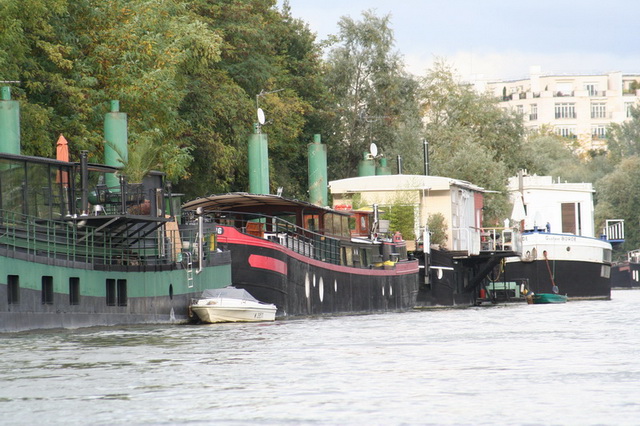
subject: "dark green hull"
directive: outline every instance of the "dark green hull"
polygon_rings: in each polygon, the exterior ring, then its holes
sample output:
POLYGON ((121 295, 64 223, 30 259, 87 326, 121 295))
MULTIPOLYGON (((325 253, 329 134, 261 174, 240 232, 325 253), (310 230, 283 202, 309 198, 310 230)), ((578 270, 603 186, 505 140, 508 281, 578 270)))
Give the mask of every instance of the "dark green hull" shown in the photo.
POLYGON ((562 303, 566 303, 568 299, 566 295, 555 294, 551 293, 540 293, 533 296, 533 304, 543 304, 562 303))
POLYGON ((204 289, 224 287, 231 284, 231 260, 229 252, 211 253, 201 273, 189 272, 183 263, 151 267, 100 268, 90 264, 58 265, 37 262, 34 256, 30 261, 0 255, 0 332, 11 332, 42 329, 141 324, 178 323, 189 321, 188 308, 191 299, 199 297, 204 289), (44 276, 53 283, 53 291, 44 304, 42 282, 44 276), (108 297, 110 283, 116 282, 116 292, 127 292, 116 296, 115 300, 108 297), (72 296, 70 282, 78 282, 79 292, 72 296), (15 285, 10 291, 7 277, 11 277, 11 282, 18 282, 17 295, 15 285), (193 273, 193 280, 187 279, 189 273, 193 273))

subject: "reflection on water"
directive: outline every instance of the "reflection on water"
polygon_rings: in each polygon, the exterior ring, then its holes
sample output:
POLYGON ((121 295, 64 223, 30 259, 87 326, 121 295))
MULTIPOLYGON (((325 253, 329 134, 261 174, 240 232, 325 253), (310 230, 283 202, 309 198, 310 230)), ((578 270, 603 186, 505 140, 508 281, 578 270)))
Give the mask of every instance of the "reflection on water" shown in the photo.
POLYGON ((148 424, 205 423, 232 424, 257 423, 276 424, 447 424, 636 424, 640 416, 640 290, 613 291, 612 301, 576 302, 560 305, 515 305, 462 309, 428 310, 397 314, 312 318, 257 324, 226 324, 195 326, 151 326, 18 334, 0 336, 0 411, 4 424, 30 424, 44 421, 50 424, 148 424))

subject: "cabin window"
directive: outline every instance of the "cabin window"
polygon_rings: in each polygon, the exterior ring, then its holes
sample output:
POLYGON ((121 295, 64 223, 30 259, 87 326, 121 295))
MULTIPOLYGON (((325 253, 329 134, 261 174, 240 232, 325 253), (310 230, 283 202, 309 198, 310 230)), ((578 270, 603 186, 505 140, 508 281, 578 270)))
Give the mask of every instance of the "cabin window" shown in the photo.
POLYGON ((304 218, 304 228, 311 231, 318 231, 319 227, 319 216, 317 215, 305 215, 304 218))
POLYGON ((353 266, 353 261, 352 248, 350 247, 344 247, 342 248, 343 260, 343 264, 347 266, 353 266))
POLYGON ((122 279, 118 279, 120 280, 117 280, 117 302, 118 306, 127 306, 127 280, 122 279))
POLYGON ((41 296, 42 304, 49 305, 53 304, 54 297, 53 286, 53 276, 43 276, 42 279, 41 296))
POLYGON ((23 163, 6 159, 0 159, 0 167, 3 172, 0 181, 0 201, 2 210, 13 213, 21 214, 25 213, 24 210, 26 187, 26 182, 25 167, 23 163))
POLYGON ((107 279, 106 282, 106 304, 109 306, 115 306, 116 304, 116 280, 112 279, 107 279))
POLYGON ((8 300, 8 304, 19 304, 19 295, 20 291, 19 280, 19 276, 15 275, 8 275, 7 279, 8 289, 7 294, 8 300))
POLYGON ((369 250, 365 249, 362 249, 361 252, 361 263, 363 267, 365 267, 369 266, 370 262, 370 255, 369 250))
POLYGON ((69 280, 69 305, 80 305, 80 279, 77 277, 70 277, 69 280))

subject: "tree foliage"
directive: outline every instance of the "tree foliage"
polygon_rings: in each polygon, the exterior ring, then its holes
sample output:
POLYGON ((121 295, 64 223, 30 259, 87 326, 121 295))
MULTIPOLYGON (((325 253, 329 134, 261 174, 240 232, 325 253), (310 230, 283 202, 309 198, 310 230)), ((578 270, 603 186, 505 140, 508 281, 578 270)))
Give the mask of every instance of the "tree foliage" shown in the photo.
POLYGON ((330 174, 336 178, 353 176, 363 152, 368 152, 371 142, 380 145, 380 151, 389 157, 396 155, 408 139, 420 144, 418 131, 419 111, 416 95, 417 83, 405 73, 401 56, 394 49, 394 38, 389 15, 378 17, 371 11, 364 11, 360 22, 348 17, 342 17, 338 24, 339 32, 333 39, 333 45, 329 51, 326 67, 325 80, 335 105, 335 115, 331 131, 333 135, 331 150, 333 158, 330 174))
MULTIPOLYGON (((423 102, 423 113, 427 123, 424 134, 430 145, 430 174, 445 176, 468 181, 498 193, 488 195, 485 207, 485 220, 491 222, 500 221, 508 214, 508 204, 506 198, 506 177, 514 175, 523 165, 524 128, 520 117, 499 107, 496 99, 488 95, 477 93, 471 86, 460 84, 451 68, 441 60, 429 71, 422 81, 421 98, 423 102)), ((413 157, 422 158, 421 154, 417 151, 413 157)))
POLYGON ((451 68, 440 60, 421 80, 406 73, 401 55, 395 49, 391 17, 365 10, 359 18, 341 17, 336 35, 320 43, 305 22, 293 18, 287 2, 278 10, 275 0, 8 0, 0 1, 0 66, 3 80, 21 81, 12 86, 13 97, 21 103, 22 153, 53 157, 59 133, 68 138, 72 161, 78 159, 80 150, 88 150, 92 161, 103 161, 103 120, 111 99, 117 99, 129 119, 129 155, 133 167, 162 169, 186 197, 247 189, 247 141, 260 105, 269 119, 263 130, 269 137, 271 188, 284 187, 286 195, 306 199, 307 145, 318 132, 329 149, 329 178, 354 177, 359 160, 373 141, 390 161, 401 155, 405 173, 423 173, 423 138, 430 145, 430 173, 469 181, 496 193, 487 194, 484 215, 488 223, 502 220, 509 212, 505 191, 506 180, 523 167, 531 173, 556 176, 568 181, 587 181, 596 183, 599 218, 625 218, 629 244, 637 245, 636 172, 640 146, 640 108, 631 109, 631 120, 608 128, 608 152, 578 157, 572 144, 544 129, 534 135, 524 136, 522 117, 498 107, 497 100, 457 81, 451 68))
POLYGON ((599 180, 596 187, 600 199, 596 209, 596 221, 601 227, 606 219, 625 219, 625 240, 624 247, 630 250, 637 248, 640 244, 640 156, 631 156, 622 160, 614 170, 599 180))

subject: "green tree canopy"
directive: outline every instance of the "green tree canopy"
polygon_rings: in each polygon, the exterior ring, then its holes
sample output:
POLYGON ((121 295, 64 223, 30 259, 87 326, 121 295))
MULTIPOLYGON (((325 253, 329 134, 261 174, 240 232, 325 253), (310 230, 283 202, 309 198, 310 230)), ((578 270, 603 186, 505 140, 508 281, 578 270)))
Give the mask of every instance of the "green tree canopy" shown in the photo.
MULTIPOLYGON (((523 153, 524 137, 522 118, 499 107, 495 98, 485 94, 478 94, 471 86, 462 84, 456 79, 453 69, 440 60, 427 74, 423 80, 421 96, 426 124, 425 136, 430 145, 430 173, 468 181, 498 193, 487 194, 485 208, 485 220, 490 222, 501 221, 508 215, 508 205, 506 197, 506 186, 507 178, 516 174, 526 161, 523 153)), ((422 158, 421 154, 416 153, 415 157, 422 158)))
POLYGON ((377 17, 373 11, 364 11, 360 22, 348 17, 342 17, 338 23, 339 33, 333 38, 326 65, 326 84, 329 88, 335 108, 330 151, 332 157, 330 174, 335 178, 354 177, 363 152, 368 152, 371 143, 377 143, 380 152, 392 158, 410 139, 419 145, 419 106, 416 95, 417 84, 404 72, 404 65, 399 54, 394 49, 394 36, 390 24, 390 16, 377 17))

